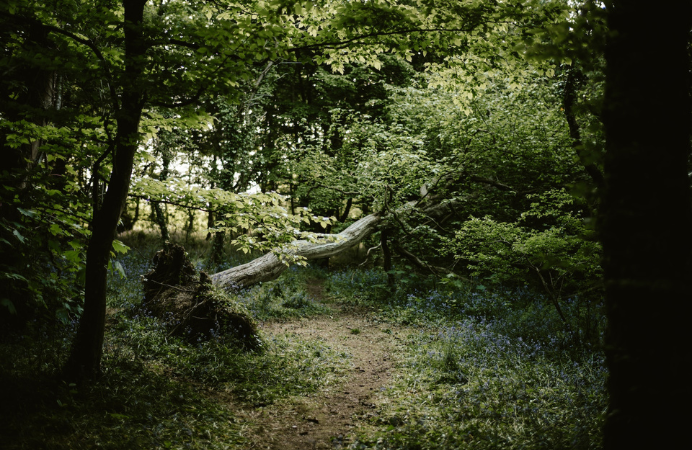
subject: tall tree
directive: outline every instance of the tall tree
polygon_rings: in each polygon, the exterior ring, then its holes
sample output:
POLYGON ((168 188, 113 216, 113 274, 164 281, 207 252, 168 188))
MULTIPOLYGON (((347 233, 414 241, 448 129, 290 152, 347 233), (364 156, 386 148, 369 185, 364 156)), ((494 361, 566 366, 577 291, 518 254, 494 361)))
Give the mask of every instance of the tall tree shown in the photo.
POLYGON ((135 154, 138 147, 140 122, 146 94, 141 78, 145 72, 145 55, 147 48, 143 26, 144 7, 147 0, 123 0, 124 18, 123 24, 124 36, 124 73, 121 98, 119 102, 114 99, 120 106, 116 113, 117 128, 115 142, 112 173, 103 202, 99 210, 94 212, 92 223, 92 233, 87 251, 86 268, 85 301, 84 310, 66 369, 69 377, 92 376, 100 370, 104 334, 106 301, 107 271, 111 248, 120 216, 127 197, 135 154))
POLYGON ((687 431, 692 415, 688 406, 692 398, 692 387, 689 382, 689 369, 692 365, 692 340, 689 333, 689 319, 692 306, 691 278, 692 212, 690 205, 690 182, 686 169, 690 154, 689 43, 692 9, 689 1, 671 0, 654 4, 641 0, 617 0, 608 3, 609 38, 606 53, 607 64, 604 118, 606 135, 605 185, 601 218, 608 327, 606 342, 610 403, 605 432, 605 448, 673 448, 688 440, 687 431))

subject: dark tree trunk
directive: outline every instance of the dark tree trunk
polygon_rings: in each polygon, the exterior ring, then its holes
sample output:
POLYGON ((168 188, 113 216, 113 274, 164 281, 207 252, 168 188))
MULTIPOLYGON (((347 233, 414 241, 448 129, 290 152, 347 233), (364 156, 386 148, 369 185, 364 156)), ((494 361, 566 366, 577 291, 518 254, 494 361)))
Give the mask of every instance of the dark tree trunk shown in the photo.
POLYGON ((225 232, 221 231, 214 233, 213 237, 211 253, 210 257, 210 261, 214 264, 220 264, 223 260, 224 252, 225 232))
MULTIPOLYGON (((153 208, 156 222, 159 227, 161 235, 161 239, 165 248, 170 239, 170 235, 167 224, 167 219, 164 210, 164 208, 161 203, 155 202, 153 204, 153 208)), ((168 179, 170 160, 171 162, 171 156, 168 150, 165 149, 161 152, 162 156, 162 169, 158 179, 163 182, 168 179)))
MULTIPOLYGON (((207 220, 207 228, 210 229, 214 227, 215 225, 214 214, 212 210, 208 211, 207 220)), ((207 232, 207 234, 205 240, 210 240, 212 236, 212 232, 207 232)))
POLYGON ((188 215, 188 219, 185 228, 186 238, 185 236, 186 246, 189 241, 190 235, 194 230, 195 212, 192 208, 187 210, 188 215))
POLYGON ((132 230, 139 218, 140 204, 140 199, 136 197, 135 202, 135 206, 134 213, 135 214, 131 215, 128 209, 128 203, 126 200, 123 205, 123 213, 121 216, 120 223, 118 227, 118 233, 132 230))
POLYGON ((170 240, 170 236, 167 225, 167 222, 163 208, 161 204, 157 202, 153 202, 153 207, 155 215, 155 220, 160 229, 161 239, 165 245, 170 240))
POLYGON ((381 232, 381 246, 383 254, 383 269, 387 274, 387 284, 390 289, 394 288, 395 282, 394 274, 390 273, 392 270, 392 256, 388 241, 389 238, 387 229, 383 229, 381 232))
POLYGON ((692 247, 692 212, 690 206, 689 180, 686 170, 690 149, 690 121, 688 41, 692 16, 691 2, 675 0, 658 2, 618 0, 608 5, 609 39, 606 54, 607 65, 604 119, 606 134, 605 189, 601 217, 608 325, 606 345, 610 402, 604 437, 605 449, 654 448, 677 448, 688 439, 688 427, 692 421, 690 371, 692 364, 692 342, 689 325, 692 296, 690 288, 690 255, 692 247))
MULTIPOLYGON (((53 108, 53 97, 55 86, 55 73, 51 70, 45 70, 41 65, 37 65, 38 56, 46 57, 46 49, 56 47, 49 38, 49 29, 38 22, 34 22, 24 29, 26 39, 23 44, 23 49, 12 57, 12 62, 8 64, 10 68, 3 76, 2 85, 0 85, 0 108, 5 120, 14 121, 27 120, 39 126, 46 126, 47 111, 53 108), (17 97, 13 98, 11 93, 15 93, 17 97)), ((35 140, 17 147, 7 145, 3 130, 0 139, 0 171, 10 173, 12 177, 4 177, 3 182, 16 189, 26 189, 27 172, 34 166, 40 155, 40 142, 35 140)), ((4 210, 0 209, 0 215, 4 210)))
POLYGON ((138 145, 138 134, 144 96, 139 84, 143 70, 142 66, 145 43, 142 32, 143 13, 145 0, 123 0, 125 15, 125 77, 127 81, 123 88, 121 109, 116 113, 117 125, 116 144, 111 177, 101 208, 94 212, 92 234, 87 248, 85 297, 84 310, 65 370, 65 375, 69 378, 74 379, 86 377, 91 378, 99 375, 105 327, 107 266, 116 229, 129 188, 135 153, 138 145))
POLYGON ((344 222, 348 219, 350 212, 352 206, 353 200, 352 198, 349 198, 346 203, 345 208, 340 218, 339 219, 340 222, 344 222))
POLYGON ((603 189, 604 183, 603 175, 595 162, 596 156, 589 153, 584 146, 581 137, 581 132, 574 109, 576 92, 576 78, 579 70, 573 63, 568 70, 563 96, 563 107, 566 120, 568 124, 569 132, 576 153, 585 170, 589 175, 599 191, 603 189))

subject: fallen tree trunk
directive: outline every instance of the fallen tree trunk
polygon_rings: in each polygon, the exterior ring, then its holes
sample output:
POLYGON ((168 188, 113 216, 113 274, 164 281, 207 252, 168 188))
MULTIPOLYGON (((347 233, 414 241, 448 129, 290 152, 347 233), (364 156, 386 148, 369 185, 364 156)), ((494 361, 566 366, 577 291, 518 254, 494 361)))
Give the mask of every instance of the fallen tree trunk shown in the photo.
MULTIPOLYGON (((294 242, 295 249, 290 252, 308 260, 334 256, 358 244, 365 238, 377 230, 387 216, 380 214, 371 214, 360 219, 339 234, 314 234, 318 242, 314 242, 299 240, 294 242), (319 242, 323 239, 327 242, 319 242)), ((212 284, 226 288, 243 288, 261 282, 275 279, 289 267, 277 257, 274 253, 270 252, 248 263, 211 275, 212 284)), ((431 218, 439 217, 454 211, 461 202, 457 198, 431 205, 421 210, 427 216, 431 218)), ((397 210, 396 215, 417 206, 417 202, 410 202, 397 210)))
MULTIPOLYGON (((375 231, 382 220, 381 216, 377 214, 371 214, 359 220, 340 233, 334 235, 330 234, 315 234, 316 242, 312 242, 304 240, 298 240, 293 243, 296 247, 291 253, 309 260, 334 256, 356 245, 369 235, 375 231), (324 240, 328 242, 318 242, 324 240)), ((270 252, 248 263, 211 275, 212 283, 225 288, 238 288, 247 287, 260 282, 273 280, 289 267, 277 257, 274 253, 270 252)))

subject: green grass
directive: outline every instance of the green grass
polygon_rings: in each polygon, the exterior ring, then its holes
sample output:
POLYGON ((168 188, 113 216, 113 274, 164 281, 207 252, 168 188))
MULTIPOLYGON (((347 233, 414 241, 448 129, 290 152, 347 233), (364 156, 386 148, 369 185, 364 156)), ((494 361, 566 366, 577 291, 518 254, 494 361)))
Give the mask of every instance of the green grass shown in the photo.
POLYGON ((29 355, 25 358, 17 358, 18 350, 27 346, 2 346, 3 353, 8 352, 13 358, 12 363, 4 366, 0 372, 0 382, 3 386, 1 403, 3 412, 0 427, 3 449, 91 449, 95 448, 114 449, 182 448, 203 449, 242 448, 244 441, 240 433, 241 426, 224 405, 208 397, 203 387, 172 377, 162 368, 152 367, 139 359, 126 356, 110 342, 103 357, 103 376, 94 383, 78 386, 60 381, 54 370, 35 371, 36 360, 29 355))
POLYGON ((305 281, 310 277, 308 272, 294 267, 285 272, 279 279, 264 283, 237 294, 237 298, 253 315, 258 320, 285 319, 329 314, 331 310, 326 306, 318 302, 305 291, 305 281))
POLYGON ((374 435, 362 435, 354 448, 399 449, 582 449, 601 448, 600 435, 605 409, 603 360, 594 359, 558 361, 532 347, 493 333, 473 322, 468 321, 435 334, 424 331, 410 335, 407 342, 404 363, 399 375, 385 393, 388 401, 371 422, 378 428, 374 435))
MULTIPOLYGON (((368 307, 379 321, 406 326, 412 330, 399 347, 403 360, 393 383, 380 393, 383 406, 370 421, 375 430, 358 436, 351 449, 596 449, 602 447, 601 434, 607 402, 604 385, 606 376, 604 356, 598 341, 577 326, 586 322, 569 317, 582 340, 576 340, 568 333, 553 308, 540 295, 524 290, 513 290, 497 286, 489 288, 472 285, 449 287, 419 280, 415 283, 399 283, 396 292, 380 292, 386 275, 379 270, 334 272, 328 279, 329 294, 343 302, 368 307)), ((584 314, 583 304, 571 300, 563 308, 572 315, 584 314)), ((588 318, 602 333, 604 321, 594 307, 594 317, 588 318)))

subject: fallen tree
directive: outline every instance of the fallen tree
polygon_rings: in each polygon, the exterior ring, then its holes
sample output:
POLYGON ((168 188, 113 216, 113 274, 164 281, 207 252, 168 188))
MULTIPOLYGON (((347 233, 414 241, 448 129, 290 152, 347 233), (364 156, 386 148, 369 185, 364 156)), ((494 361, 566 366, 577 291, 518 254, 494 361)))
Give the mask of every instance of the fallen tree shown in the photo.
MULTIPOLYGON (((338 234, 313 234, 313 241, 301 240, 294 241, 288 251, 291 255, 308 260, 332 257, 337 255, 358 244, 369 235, 379 230, 389 217, 399 216, 416 207, 421 201, 408 203, 395 212, 371 214, 360 219, 338 234)), ((210 276, 213 284, 225 288, 244 288, 260 282, 273 280, 289 267, 274 252, 270 252, 248 263, 214 274, 210 276)), ((434 204, 419 211, 430 217, 438 217, 453 211, 459 200, 450 200, 434 204)))
MULTIPOLYGON (((290 253, 295 256, 309 260, 334 256, 356 245, 369 235, 377 230, 379 225, 382 221, 382 216, 378 214, 372 214, 362 218, 338 234, 314 234, 314 242, 303 240, 299 240, 292 243, 290 253)), ((212 284, 223 287, 248 287, 259 282, 273 280, 289 267, 274 252, 270 252, 248 263, 211 275, 212 284)))

